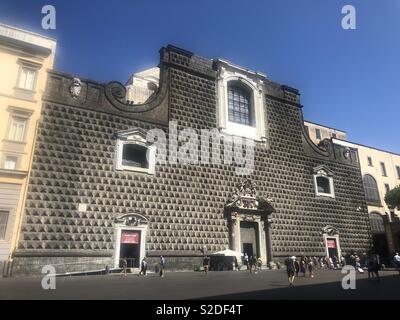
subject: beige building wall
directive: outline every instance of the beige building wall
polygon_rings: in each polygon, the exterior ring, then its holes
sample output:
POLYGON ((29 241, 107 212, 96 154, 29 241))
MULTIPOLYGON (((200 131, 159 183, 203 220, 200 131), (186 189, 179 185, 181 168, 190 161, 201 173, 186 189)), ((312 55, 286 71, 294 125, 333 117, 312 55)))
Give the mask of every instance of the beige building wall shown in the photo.
POLYGON ((3 261, 10 261, 13 249, 17 243, 30 168, 37 122, 40 116, 42 95, 45 89, 47 70, 53 67, 56 45, 56 41, 46 37, 6 25, 0 24, 0 156, 0 274, 2 274, 6 265, 3 261))
MULTIPOLYGON (((361 169, 363 177, 367 174, 371 175, 376 181, 377 186, 380 198, 380 205, 368 205, 368 213, 379 213, 382 215, 388 215, 389 220, 392 220, 389 214, 389 209, 384 200, 387 186, 392 189, 400 184, 400 154, 398 154, 358 144, 352 143, 346 141, 334 140, 337 143, 358 149, 361 169), (385 168, 386 174, 384 174, 381 163, 385 168)), ((400 210, 394 210, 395 214, 400 218, 400 210)))
POLYGON ((346 132, 338 129, 328 127, 308 121, 304 121, 304 125, 312 141, 317 145, 324 139, 337 138, 343 140, 347 140, 347 136, 346 132), (319 130, 319 134, 318 136, 318 132, 319 130))

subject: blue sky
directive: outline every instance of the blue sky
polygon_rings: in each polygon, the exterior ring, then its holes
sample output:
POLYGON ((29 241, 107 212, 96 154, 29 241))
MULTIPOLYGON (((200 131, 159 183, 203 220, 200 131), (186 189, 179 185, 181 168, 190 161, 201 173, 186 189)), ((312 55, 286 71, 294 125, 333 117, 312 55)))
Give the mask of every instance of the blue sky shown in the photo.
POLYGON ((400 90, 400 0, 348 0, 344 1, 296 0, 241 1, 233 0, 184 0, 152 1, 144 0, 118 1, 35 1, 1 0, 0 5, 0 22, 28 29, 58 39, 58 48, 55 68, 66 72, 104 82, 115 80, 125 82, 131 73, 156 65, 159 59, 158 50, 166 44, 173 44, 209 58, 224 58, 242 66, 265 73, 270 79, 299 89, 302 95, 303 112, 306 119, 348 131, 349 140, 400 153, 400 112, 398 94, 400 90), (46 4, 53 4, 57 11, 56 30, 42 30, 41 25, 41 7, 46 4), (350 3, 356 8, 357 30, 345 30, 341 29, 342 7, 350 3))

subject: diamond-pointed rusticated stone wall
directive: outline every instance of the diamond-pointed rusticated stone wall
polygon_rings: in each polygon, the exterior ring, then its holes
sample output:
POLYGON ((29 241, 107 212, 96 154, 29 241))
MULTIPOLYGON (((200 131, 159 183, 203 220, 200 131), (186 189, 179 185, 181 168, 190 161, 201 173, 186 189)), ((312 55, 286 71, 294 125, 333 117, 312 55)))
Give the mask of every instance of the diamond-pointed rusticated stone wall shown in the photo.
MULTIPOLYGON (((123 89, 117 84, 110 86, 84 79, 78 97, 71 95, 70 86, 74 77, 56 72, 50 72, 39 125, 23 224, 18 249, 14 255, 14 273, 32 272, 45 263, 60 264, 62 270, 78 270, 90 264, 112 265, 115 246, 115 219, 125 213, 140 213, 149 220, 146 244, 146 254, 153 263, 159 254, 165 255, 169 267, 190 269, 200 261, 204 245, 209 253, 224 249, 229 245, 228 226, 223 207, 244 177, 236 175, 235 166, 206 164, 192 165, 173 164, 157 165, 155 175, 115 170, 116 132, 136 127, 146 130, 158 127, 168 132, 168 121, 177 121, 178 129, 191 128, 198 130, 215 128, 217 123, 216 98, 216 72, 212 61, 194 55, 189 52, 170 46, 161 50, 161 88, 157 97, 138 111, 123 100, 123 89), (86 204, 86 211, 79 210, 79 204, 86 204)), ((273 198, 275 211, 272 215, 271 235, 273 254, 276 260, 288 255, 325 255, 322 232, 324 226, 333 225, 339 230, 341 251, 355 250, 365 252, 369 246, 369 227, 357 152, 353 149, 346 158, 344 148, 327 141, 321 149, 311 143, 304 131, 298 91, 266 80, 265 86, 265 118, 269 141, 256 143, 255 156, 255 170, 250 177, 256 184, 258 195, 273 198), (325 164, 334 172, 335 198, 316 198, 313 181, 313 168, 325 164)))

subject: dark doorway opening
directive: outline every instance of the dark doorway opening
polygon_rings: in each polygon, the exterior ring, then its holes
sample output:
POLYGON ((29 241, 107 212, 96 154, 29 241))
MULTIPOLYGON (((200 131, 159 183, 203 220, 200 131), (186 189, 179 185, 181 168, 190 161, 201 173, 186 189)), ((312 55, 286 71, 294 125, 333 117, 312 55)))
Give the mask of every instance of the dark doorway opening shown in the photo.
POLYGON ((126 264, 127 268, 138 268, 140 264, 140 231, 126 230, 122 230, 121 234, 120 253, 120 267, 123 267, 124 264, 126 264))
POLYGON ((390 266, 391 261, 390 261, 388 245, 386 235, 385 233, 373 233, 372 236, 373 247, 372 248, 373 253, 378 254, 380 258, 380 262, 386 265, 386 266, 390 266))
POLYGON ((249 257, 253 256, 253 244, 251 243, 243 243, 243 253, 247 254, 248 258, 249 257))
POLYGON ((259 231, 257 222, 249 221, 240 221, 240 229, 241 245, 243 250, 243 254, 247 253, 248 257, 255 256, 259 258, 260 254, 259 231))
POLYGON ((335 238, 327 238, 327 242, 328 254, 330 258, 337 257, 335 258, 339 258, 338 255, 337 242, 335 238))

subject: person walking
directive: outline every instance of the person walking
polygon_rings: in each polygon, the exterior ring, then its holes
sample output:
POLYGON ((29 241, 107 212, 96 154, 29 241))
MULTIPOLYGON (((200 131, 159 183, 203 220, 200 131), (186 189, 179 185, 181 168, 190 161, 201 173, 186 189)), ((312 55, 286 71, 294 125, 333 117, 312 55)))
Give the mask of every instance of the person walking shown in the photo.
POLYGON ((286 259, 285 262, 287 272, 289 287, 293 287, 295 285, 293 285, 295 277, 295 266, 294 261, 297 259, 293 256, 286 259))
POLYGON ((300 272, 303 273, 303 277, 307 276, 306 275, 306 262, 304 257, 301 257, 300 262, 300 272))
POLYGON ((400 256, 398 252, 396 252, 393 259, 394 261, 394 263, 395 267, 399 273, 400 276, 400 256))
POLYGON ((253 256, 250 256, 249 259, 249 267, 250 273, 252 273, 253 265, 253 256))
POLYGON ((147 264, 146 257, 144 257, 141 262, 140 269, 140 271, 138 275, 139 277, 142 273, 145 277, 146 276, 147 268, 147 264))
POLYGON ((247 269, 248 271, 249 269, 249 258, 246 252, 244 255, 244 263, 247 269))
POLYGON ((314 268, 313 261, 311 257, 309 257, 307 263, 307 265, 310 277, 313 278, 314 276, 314 268))
POLYGON ((206 276, 208 273, 208 272, 210 264, 210 260, 208 256, 205 256, 203 260, 203 266, 205 274, 206 276))
POLYGON ((162 256, 160 256, 160 260, 159 263, 160 267, 160 271, 159 273, 160 277, 164 277, 165 262, 165 258, 162 256))
POLYGON ((369 257, 368 266, 368 279, 374 278, 374 274, 377 279, 379 283, 380 279, 379 274, 380 264, 377 255, 373 255, 371 258, 371 256, 369 257), (372 277, 371 276, 372 274, 372 277))
POLYGON ((125 277, 127 274, 127 262, 126 258, 122 258, 124 259, 121 259, 121 265, 122 269, 121 274, 124 274, 125 277))
POLYGON ((254 273, 257 274, 257 258, 254 254, 252 257, 252 265, 254 268, 254 273))
POLYGON ((300 266, 299 262, 297 258, 296 257, 294 261, 295 269, 295 276, 298 277, 298 274, 300 270, 300 266))
POLYGON ((261 257, 258 257, 257 262, 258 271, 260 272, 261 271, 262 263, 261 257))

